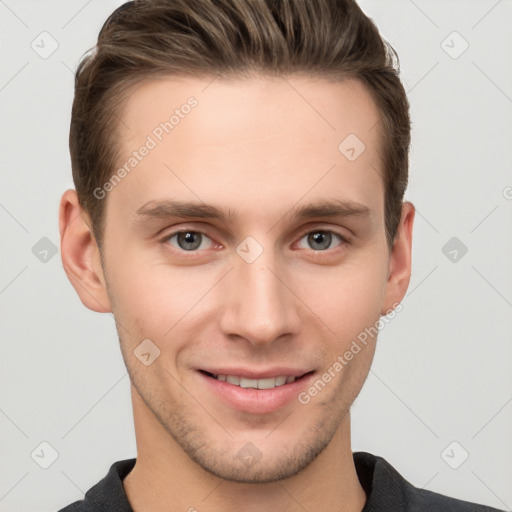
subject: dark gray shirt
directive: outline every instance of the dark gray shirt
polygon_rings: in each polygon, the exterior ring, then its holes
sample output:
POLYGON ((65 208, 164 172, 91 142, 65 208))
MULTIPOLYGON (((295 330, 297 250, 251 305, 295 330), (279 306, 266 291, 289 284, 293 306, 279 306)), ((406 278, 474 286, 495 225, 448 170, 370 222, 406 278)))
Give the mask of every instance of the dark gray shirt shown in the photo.
MULTIPOLYGON (((361 484, 367 495, 367 500, 362 512, 504 512, 497 509, 448 497, 431 491, 416 488, 401 476, 384 458, 365 452, 354 452, 353 456, 357 474, 361 484)), ((136 458, 116 461, 111 467, 107 475, 87 492, 83 500, 77 501, 62 509, 58 512, 133 512, 123 487, 122 481, 135 465, 136 458)))

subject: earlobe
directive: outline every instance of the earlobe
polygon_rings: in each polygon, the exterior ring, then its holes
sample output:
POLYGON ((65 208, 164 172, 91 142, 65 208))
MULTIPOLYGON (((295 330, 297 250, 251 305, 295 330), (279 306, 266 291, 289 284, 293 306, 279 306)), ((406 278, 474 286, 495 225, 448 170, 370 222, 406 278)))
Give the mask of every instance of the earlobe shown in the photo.
POLYGON ((412 240, 413 224, 415 213, 415 206, 410 202, 404 202, 402 206, 402 212, 389 262, 389 274, 385 289, 385 295, 382 308, 380 314, 385 315, 389 313, 401 302, 405 295, 410 282, 412 259, 412 240))
POLYGON ((89 217, 81 207, 75 190, 70 189, 65 192, 61 199, 59 210, 59 226, 61 245, 61 256, 63 267, 71 283, 83 304, 88 308, 97 312, 112 312, 101 264, 99 249, 92 232, 89 217))

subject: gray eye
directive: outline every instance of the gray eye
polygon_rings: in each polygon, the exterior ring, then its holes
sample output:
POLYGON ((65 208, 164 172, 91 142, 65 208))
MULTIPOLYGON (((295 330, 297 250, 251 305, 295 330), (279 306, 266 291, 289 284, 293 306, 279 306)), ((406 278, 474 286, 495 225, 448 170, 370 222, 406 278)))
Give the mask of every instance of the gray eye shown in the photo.
POLYGON ((198 248, 201 244, 202 234, 195 232, 188 231, 186 232, 182 232, 177 234, 177 240, 179 247, 185 250, 194 250, 198 248))
POLYGON ((174 232, 166 237, 166 243, 172 246, 178 251, 195 252, 199 252, 198 250, 212 249, 215 245, 215 242, 208 236, 202 232, 190 229, 183 229, 183 230, 174 232))
POLYGON ((307 239, 308 243, 312 249, 317 250, 322 250, 327 248, 331 245, 332 239, 332 233, 325 231, 316 231, 308 234, 307 239))

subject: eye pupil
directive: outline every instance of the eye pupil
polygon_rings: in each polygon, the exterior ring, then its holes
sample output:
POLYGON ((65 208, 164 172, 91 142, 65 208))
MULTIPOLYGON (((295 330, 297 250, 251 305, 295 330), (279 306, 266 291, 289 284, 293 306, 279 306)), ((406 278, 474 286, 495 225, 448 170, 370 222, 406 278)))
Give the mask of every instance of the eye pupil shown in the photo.
POLYGON ((332 239, 332 234, 328 232, 320 231, 312 233, 308 236, 308 241, 310 245, 319 244, 322 246, 320 247, 313 247, 313 249, 324 249, 329 247, 331 243, 332 239))
POLYGON ((182 232, 177 234, 177 242, 180 247, 184 250, 192 250, 196 249, 200 246, 201 242, 201 233, 191 232, 192 231, 182 232))

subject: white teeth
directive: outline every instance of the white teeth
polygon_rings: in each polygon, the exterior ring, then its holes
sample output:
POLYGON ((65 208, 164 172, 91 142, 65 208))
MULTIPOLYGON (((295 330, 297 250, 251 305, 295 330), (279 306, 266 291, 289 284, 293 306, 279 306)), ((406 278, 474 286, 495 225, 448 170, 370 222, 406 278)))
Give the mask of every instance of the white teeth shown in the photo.
MULTIPOLYGON (((257 388, 260 389, 271 389, 277 386, 277 378, 263 378, 265 379, 261 379, 257 380, 257 388)), ((282 376, 281 379, 283 379, 282 376)))
POLYGON ((236 385, 240 385, 240 377, 228 375, 227 377, 226 375, 226 380, 228 383, 236 385))
POLYGON ((276 377, 276 386, 278 386, 282 385, 286 383, 286 379, 288 379, 284 376, 280 377, 276 377))
POLYGON ((240 378, 240 387, 247 388, 251 387, 252 388, 258 388, 258 381, 259 380, 255 379, 242 378, 244 377, 240 378))
POLYGON ((285 384, 294 382, 297 378, 293 376, 282 376, 259 379, 254 379, 230 375, 213 375, 217 380, 230 383, 230 384, 237 385, 243 388, 266 389, 272 389, 275 387, 281 386, 285 384))

